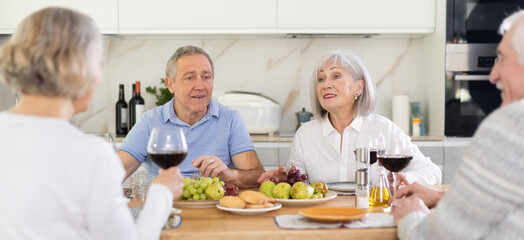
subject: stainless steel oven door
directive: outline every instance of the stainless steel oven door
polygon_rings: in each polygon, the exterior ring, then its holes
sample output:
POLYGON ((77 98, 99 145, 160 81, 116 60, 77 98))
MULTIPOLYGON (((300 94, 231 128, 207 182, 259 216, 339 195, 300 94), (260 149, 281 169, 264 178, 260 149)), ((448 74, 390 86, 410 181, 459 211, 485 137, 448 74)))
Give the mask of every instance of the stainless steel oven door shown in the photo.
POLYGON ((445 136, 456 136, 469 137, 473 135, 478 126, 485 117, 494 110, 499 107, 501 103, 500 92, 495 86, 489 82, 489 75, 485 74, 466 74, 462 73, 448 72, 446 76, 448 85, 447 88, 445 122, 445 136))

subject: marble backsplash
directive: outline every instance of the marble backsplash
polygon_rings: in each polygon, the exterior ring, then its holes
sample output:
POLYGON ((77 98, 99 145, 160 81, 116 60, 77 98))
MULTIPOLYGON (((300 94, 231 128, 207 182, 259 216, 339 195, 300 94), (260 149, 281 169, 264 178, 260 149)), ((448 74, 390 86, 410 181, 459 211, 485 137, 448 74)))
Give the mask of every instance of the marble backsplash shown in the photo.
POLYGON ((201 47, 209 53, 215 64, 215 75, 214 96, 224 91, 235 90, 258 92, 273 98, 283 106, 280 132, 294 132, 297 122, 294 113, 305 107, 310 112, 309 84, 314 65, 321 55, 330 50, 337 49, 350 50, 362 58, 367 65, 373 79, 377 85, 377 103, 376 112, 391 119, 391 100, 393 95, 408 94, 411 100, 426 101, 422 89, 422 38, 322 38, 318 37, 298 38, 262 35, 234 37, 229 36, 141 37, 105 37, 105 48, 104 80, 95 94, 88 111, 74 117, 73 123, 86 132, 115 132, 115 104, 118 98, 118 84, 125 84, 126 102, 131 98, 131 84, 137 81, 141 81, 143 97, 146 103, 146 110, 155 107, 155 97, 144 90, 148 86, 161 86, 159 79, 165 77, 165 66, 168 59, 179 46, 192 45, 201 47))

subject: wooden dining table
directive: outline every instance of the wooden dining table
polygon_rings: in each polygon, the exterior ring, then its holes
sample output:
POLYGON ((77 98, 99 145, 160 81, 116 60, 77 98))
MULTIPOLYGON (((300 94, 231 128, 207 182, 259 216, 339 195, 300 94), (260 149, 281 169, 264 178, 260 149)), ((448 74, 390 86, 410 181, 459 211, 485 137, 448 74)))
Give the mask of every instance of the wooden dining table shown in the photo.
MULTIPOLYGON (((257 215, 237 215, 214 207, 204 208, 179 208, 183 211, 178 214, 182 220, 180 226, 176 228, 162 231, 161 239, 169 240, 174 239, 178 240, 213 239, 225 239, 229 240, 240 239, 247 239, 251 240, 262 239, 319 239, 323 240, 330 239, 357 239, 361 240, 368 239, 397 239, 396 232, 396 228, 377 228, 351 229, 344 227, 336 229, 309 229, 305 230, 283 229, 279 228, 276 224, 274 218, 279 215, 286 214, 298 214, 301 209, 317 207, 355 207, 355 196, 340 196, 323 203, 317 205, 296 207, 284 206, 278 210, 272 211, 257 215)), ((130 205, 134 205, 132 200, 130 205)))

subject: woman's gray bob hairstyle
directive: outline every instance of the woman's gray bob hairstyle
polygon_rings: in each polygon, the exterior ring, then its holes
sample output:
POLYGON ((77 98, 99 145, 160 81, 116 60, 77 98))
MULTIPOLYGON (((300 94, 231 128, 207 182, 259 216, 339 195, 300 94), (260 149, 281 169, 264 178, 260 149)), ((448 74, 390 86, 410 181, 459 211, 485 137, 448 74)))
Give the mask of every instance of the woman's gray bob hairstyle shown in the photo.
POLYGON ((364 81, 364 88, 362 93, 354 103, 352 115, 353 117, 360 116, 367 116, 373 112, 376 104, 375 86, 365 65, 355 54, 349 52, 338 50, 334 50, 323 55, 315 66, 311 79, 310 91, 311 101, 311 106, 313 113, 317 119, 323 118, 327 112, 321 105, 319 101, 316 89, 318 81, 318 75, 325 65, 329 63, 339 64, 346 70, 350 72, 355 81, 362 80, 364 81))
POLYGON ((102 52, 102 37, 93 20, 85 14, 69 9, 52 7, 40 10, 25 18, 7 43, 0 48, 0 72, 3 76, 2 80, 16 91, 21 93, 56 97, 57 96, 75 99, 82 97, 88 92, 97 81, 96 70, 100 67, 97 59, 102 52))

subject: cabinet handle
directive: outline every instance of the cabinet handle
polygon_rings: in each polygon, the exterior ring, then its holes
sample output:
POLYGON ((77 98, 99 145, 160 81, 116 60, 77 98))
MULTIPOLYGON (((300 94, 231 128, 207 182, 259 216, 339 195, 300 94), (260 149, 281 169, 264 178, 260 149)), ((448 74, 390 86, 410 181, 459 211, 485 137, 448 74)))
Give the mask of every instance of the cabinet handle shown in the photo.
POLYGON ((458 81, 489 81, 489 75, 455 75, 455 80, 458 81))

